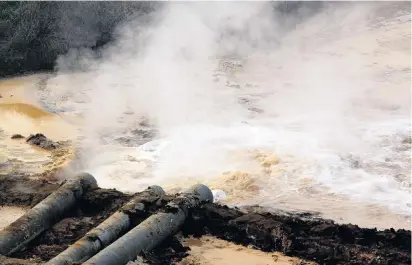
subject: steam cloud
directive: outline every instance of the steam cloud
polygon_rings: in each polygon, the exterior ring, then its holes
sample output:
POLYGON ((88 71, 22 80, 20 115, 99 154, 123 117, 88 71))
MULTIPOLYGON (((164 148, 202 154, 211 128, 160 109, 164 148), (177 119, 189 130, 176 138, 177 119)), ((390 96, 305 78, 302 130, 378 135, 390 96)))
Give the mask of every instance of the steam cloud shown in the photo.
MULTIPOLYGON (((58 75, 48 81, 48 85, 61 109, 77 111, 86 117, 83 133, 86 137, 82 142, 84 168, 98 169, 100 181, 116 187, 131 190, 130 181, 143 185, 166 180, 196 177, 203 179, 215 177, 225 171, 236 170, 254 171, 257 167, 246 158, 236 160, 228 157, 227 152, 245 149, 260 149, 277 154, 285 163, 285 176, 256 177, 256 182, 268 193, 275 190, 279 196, 290 192, 298 180, 307 177, 313 178, 313 187, 327 187, 329 191, 384 205, 400 212, 408 212, 409 193, 392 176, 409 170, 407 150, 394 152, 394 146, 409 134, 409 116, 410 100, 408 82, 410 72, 401 71, 405 48, 399 50, 399 64, 392 64, 390 56, 384 54, 394 48, 390 45, 381 49, 374 36, 373 26, 379 28, 380 18, 402 24, 409 14, 408 4, 363 3, 337 4, 325 7, 319 12, 310 16, 304 11, 286 17, 267 2, 195 2, 191 3, 169 2, 155 13, 132 20, 118 28, 115 41, 104 49, 98 58, 89 50, 72 51, 57 60, 58 75), (135 179, 136 166, 129 166, 126 162, 116 167, 115 180, 110 180, 107 166, 117 164, 119 156, 129 152, 116 146, 115 139, 137 124, 142 116, 147 117, 157 130, 157 138, 171 140, 171 147, 162 156, 162 163, 150 178, 135 179), (393 75, 400 75, 399 84, 383 77, 383 73, 388 71, 386 65, 393 65, 393 75), (231 73, 225 74, 217 70, 223 67, 234 67, 231 73), (360 161, 363 166, 354 169, 351 165, 360 161), (81 69, 82 73, 70 74, 72 69, 81 69), (390 97, 384 88, 389 86, 392 92, 390 97), (285 185, 275 183, 283 178, 285 185), (359 194, 358 189, 365 189, 365 194, 359 194), (386 161, 386 156, 391 156, 394 160, 386 161), (374 52, 378 59, 371 59, 374 52), (244 67, 236 67, 237 61, 244 67), (393 145, 385 145, 389 140, 393 145)), ((398 32, 386 32, 388 38, 393 38, 398 32)), ((399 42, 406 43, 405 39, 399 38, 399 42)))

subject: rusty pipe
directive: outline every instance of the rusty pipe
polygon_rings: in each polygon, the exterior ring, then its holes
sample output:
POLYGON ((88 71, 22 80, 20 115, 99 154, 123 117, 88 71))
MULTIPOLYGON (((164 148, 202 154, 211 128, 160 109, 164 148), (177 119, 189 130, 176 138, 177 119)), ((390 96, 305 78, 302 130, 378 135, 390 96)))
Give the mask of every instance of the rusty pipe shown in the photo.
POLYGON ((79 264, 85 261, 100 251, 126 232, 131 229, 133 220, 131 215, 128 213, 131 211, 143 211, 145 206, 143 202, 147 201, 154 202, 158 200, 162 196, 166 194, 160 186, 150 186, 144 191, 140 193, 123 206, 121 210, 113 214, 98 226, 87 233, 84 237, 80 239, 61 253, 49 261, 44 265, 62 265, 79 264))
POLYGON ((69 180, 58 189, 31 209, 24 215, 15 221, 0 232, 0 254, 5 255, 9 255, 21 249, 41 233, 51 227, 56 222, 62 218, 63 214, 75 205, 77 200, 83 196, 85 192, 89 189, 97 188, 97 184, 95 178, 91 175, 87 173, 80 173, 71 180, 69 180))
POLYGON ((84 263, 82 265, 123 265, 134 259, 143 252, 147 252, 151 250, 165 239, 170 236, 178 232, 181 226, 184 222, 189 213, 190 208, 196 207, 205 202, 213 202, 213 194, 207 186, 200 184, 194 186, 180 196, 175 199, 168 204, 165 212, 160 212, 148 218, 123 236, 84 263))

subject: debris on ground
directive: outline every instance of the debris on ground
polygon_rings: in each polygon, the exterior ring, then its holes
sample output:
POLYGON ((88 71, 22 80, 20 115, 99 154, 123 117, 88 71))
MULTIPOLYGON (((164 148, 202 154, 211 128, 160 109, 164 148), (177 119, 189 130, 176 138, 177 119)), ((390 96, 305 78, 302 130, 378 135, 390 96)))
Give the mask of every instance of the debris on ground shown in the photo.
POLYGON ((26 140, 27 143, 37 146, 46 150, 53 150, 57 148, 58 147, 58 143, 55 142, 47 138, 47 137, 40 133, 36 133, 38 134, 33 134, 29 136, 26 140))
POLYGON ((11 139, 21 139, 26 138, 20 134, 13 134, 11 137, 11 139))

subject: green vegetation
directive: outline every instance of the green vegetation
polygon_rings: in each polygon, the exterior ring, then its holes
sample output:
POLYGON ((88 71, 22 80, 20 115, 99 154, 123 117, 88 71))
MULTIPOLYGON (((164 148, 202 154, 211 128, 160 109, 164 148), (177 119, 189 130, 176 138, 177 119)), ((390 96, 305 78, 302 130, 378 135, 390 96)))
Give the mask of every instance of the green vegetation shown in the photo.
POLYGON ((111 40, 113 30, 118 23, 132 16, 142 12, 146 13, 152 11, 158 4, 151 2, 27 2, 9 2, 1 1, 0 6, 0 76, 2 76, 24 72, 48 69, 53 69, 54 63, 58 55, 66 52, 71 48, 78 48, 82 47, 95 48, 103 45, 111 40))
MULTIPOLYGON (((112 40, 115 27, 121 22, 132 17, 151 12, 161 6, 163 2, 105 1, 64 1, 28 1, 24 2, 10 1, 0 1, 0 76, 13 75, 30 71, 49 70, 53 69, 57 56, 65 53, 71 48, 98 48, 112 40)), ((291 12, 307 7, 311 9, 321 6, 321 2, 305 5, 305 2, 292 2, 283 1, 274 3, 273 7, 285 16, 291 12)))

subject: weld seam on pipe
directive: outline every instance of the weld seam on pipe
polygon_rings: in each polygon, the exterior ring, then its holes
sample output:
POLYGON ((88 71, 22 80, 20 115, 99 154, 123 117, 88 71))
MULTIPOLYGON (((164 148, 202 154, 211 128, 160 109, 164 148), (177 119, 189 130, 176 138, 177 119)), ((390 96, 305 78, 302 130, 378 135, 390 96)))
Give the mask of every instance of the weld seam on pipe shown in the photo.
POLYGON ((54 192, 31 209, 24 215, 15 221, 0 232, 0 254, 5 255, 9 255, 20 250, 40 234, 52 226, 56 222, 60 220, 65 212, 69 210, 75 205, 77 200, 82 197, 87 190, 97 188, 97 183, 94 177, 87 173, 81 173, 76 175, 73 179, 69 180, 61 186, 58 190, 54 192))
POLYGON ((200 184, 194 186, 166 206, 166 212, 160 212, 151 216, 90 259, 82 265, 123 265, 135 259, 143 252, 148 252, 159 244, 168 237, 178 232, 181 226, 184 222, 188 214, 190 208, 196 207, 205 202, 213 202, 213 194, 207 186, 200 184))
POLYGON ((83 237, 70 246, 64 251, 49 261, 44 265, 61 265, 78 264, 85 261, 94 255, 114 241, 120 236, 132 228, 132 216, 128 213, 129 209, 133 211, 138 210, 144 210, 144 206, 143 202, 145 198, 152 197, 154 202, 166 194, 160 186, 150 186, 149 188, 139 194, 141 196, 132 199, 123 206, 121 210, 113 214, 99 225, 90 231, 83 237))

